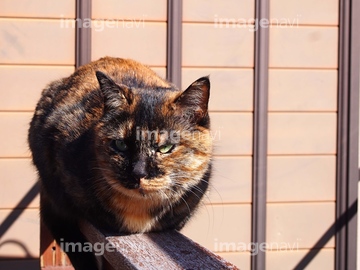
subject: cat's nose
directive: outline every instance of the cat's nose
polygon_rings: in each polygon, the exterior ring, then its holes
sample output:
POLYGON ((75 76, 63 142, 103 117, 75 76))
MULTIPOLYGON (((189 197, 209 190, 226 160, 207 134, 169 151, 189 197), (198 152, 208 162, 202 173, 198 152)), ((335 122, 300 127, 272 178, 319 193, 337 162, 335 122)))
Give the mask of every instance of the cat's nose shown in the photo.
POLYGON ((133 169, 132 174, 136 179, 138 179, 145 178, 148 174, 146 167, 146 162, 142 160, 138 160, 140 161, 137 161, 133 169))

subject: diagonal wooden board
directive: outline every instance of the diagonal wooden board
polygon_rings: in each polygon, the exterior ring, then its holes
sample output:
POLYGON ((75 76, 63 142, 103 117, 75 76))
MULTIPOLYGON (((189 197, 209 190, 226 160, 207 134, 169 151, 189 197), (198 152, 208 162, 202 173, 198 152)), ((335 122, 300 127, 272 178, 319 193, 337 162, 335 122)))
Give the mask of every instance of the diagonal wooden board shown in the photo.
POLYGON ((95 243, 103 243, 103 246, 113 247, 109 251, 104 248, 104 257, 108 264, 114 269, 142 269, 146 270, 193 269, 210 269, 218 270, 225 269, 238 269, 237 267, 191 240, 180 233, 176 231, 169 231, 154 233, 123 235, 116 236, 104 234, 89 224, 82 224, 82 231, 89 241, 95 246, 95 243))

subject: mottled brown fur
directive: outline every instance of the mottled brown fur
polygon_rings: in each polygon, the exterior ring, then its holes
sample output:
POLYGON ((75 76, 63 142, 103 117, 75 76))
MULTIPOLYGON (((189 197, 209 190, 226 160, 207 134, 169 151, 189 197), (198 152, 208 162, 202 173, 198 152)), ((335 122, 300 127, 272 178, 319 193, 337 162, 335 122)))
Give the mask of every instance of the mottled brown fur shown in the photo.
MULTIPOLYGON (((29 143, 41 182, 41 210, 43 222, 47 225, 57 241, 85 243, 86 239, 82 235, 78 225, 82 220, 86 220, 101 229, 114 233, 133 233, 155 231, 170 229, 181 229, 197 207, 208 187, 210 174, 212 145, 209 128, 208 104, 210 85, 208 78, 204 77, 195 82, 184 91, 178 90, 175 86, 159 77, 150 69, 132 60, 106 57, 82 67, 69 77, 53 82, 43 92, 32 121, 29 133, 29 143)), ((88 253, 69 251, 68 254, 76 269, 97 269, 93 255, 88 253)))

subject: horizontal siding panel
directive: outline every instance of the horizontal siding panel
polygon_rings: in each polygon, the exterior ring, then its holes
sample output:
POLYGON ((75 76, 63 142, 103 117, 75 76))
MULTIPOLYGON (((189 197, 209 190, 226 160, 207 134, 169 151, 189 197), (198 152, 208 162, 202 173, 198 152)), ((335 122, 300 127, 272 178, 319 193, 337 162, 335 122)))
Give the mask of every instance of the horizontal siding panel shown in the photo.
POLYGON ((134 5, 134 1, 128 0, 92 0, 92 19, 108 19, 131 20, 150 20, 167 21, 167 0, 158 0, 148 1, 144 0, 138 1, 134 5))
POLYGON ((0 210, 0 224, 4 222, 6 218, 13 212, 20 215, 14 222, 1 238, 0 243, 1 246, 0 251, 0 257, 14 257, 25 258, 29 256, 34 257, 39 257, 40 244, 39 246, 40 241, 39 210, 35 209, 27 209, 20 213, 20 210, 0 210))
POLYGON ((24 208, 27 207, 39 207, 39 195, 28 205, 23 204, 18 206, 18 204, 35 184, 37 180, 37 175, 34 168, 31 163, 31 159, 0 159, 0 183, 1 187, 0 192, 0 209, 7 208, 11 209, 16 207, 16 206, 24 208))
POLYGON ((75 18, 75 8, 76 4, 74 0, 50 1, 46 0, 0 0, 0 16, 11 17, 24 17, 31 18, 29 17, 42 18, 75 18))
POLYGON ((237 266, 239 269, 244 270, 250 270, 251 268, 251 256, 249 252, 231 252, 226 253, 218 253, 218 255, 237 266))
POLYGON ((301 262, 304 257, 309 254, 314 257, 309 261, 307 260, 308 263, 305 270, 315 270, 324 269, 328 270, 335 269, 335 249, 323 249, 319 251, 317 250, 299 250, 291 251, 269 252, 266 253, 266 270, 285 270, 294 269, 300 261, 301 262))
POLYGON ((247 245, 250 243, 251 227, 251 204, 247 205, 208 205, 202 206, 181 232, 196 242, 212 251, 219 252, 235 252, 240 243, 247 245))
POLYGON ((254 79, 253 74, 253 69, 225 69, 203 68, 182 68, 182 87, 185 88, 189 86, 194 81, 201 77, 209 75, 211 84, 211 91, 209 107, 210 110, 219 111, 253 111, 253 83, 254 79))
POLYGON ((269 111, 337 111, 337 70, 280 70, 274 69, 269 71, 269 111))
MULTIPOLYGON (((76 69, 72 66, 16 66, 0 66, 0 80, 2 83, 3 88, 0 92, 0 110, 34 110, 37 103, 40 98, 42 90, 51 82, 58 79, 66 77, 72 74, 76 69)), ((166 68, 153 68, 154 71, 162 77, 166 77, 166 68)))
POLYGON ((183 0, 183 21, 215 22, 220 19, 225 20, 236 20, 236 22, 251 22, 255 15, 255 0, 244 0, 240 1, 234 0, 221 1, 213 0, 199 0, 195 1, 191 0, 183 0))
POLYGON ((338 27, 295 27, 289 28, 273 27, 270 31, 270 40, 269 67, 291 67, 314 68, 337 68, 338 64, 338 27))
POLYGON ((254 32, 250 31, 246 28, 216 28, 214 24, 201 24, 183 23, 183 57, 182 61, 183 66, 196 66, 219 67, 253 67, 254 63, 254 32))
POLYGON ((333 235, 335 234, 335 228, 332 227, 335 221, 335 203, 300 203, 296 204, 267 204, 267 230, 266 232, 268 245, 276 246, 276 244, 281 245, 295 246, 301 249, 322 248, 323 246, 316 246, 317 241, 326 234, 329 238, 329 240, 323 247, 334 247, 335 243, 333 235), (331 227, 332 229, 328 231, 331 227))
POLYGON ((304 0, 300 1, 296 0, 270 0, 270 17, 273 21, 275 19, 280 20, 285 18, 290 20, 297 19, 300 24, 327 25, 338 25, 339 7, 339 0, 304 0))
POLYGON ((215 157, 213 163, 213 168, 210 189, 210 196, 204 202, 217 203, 251 203, 251 195, 252 187, 251 183, 252 177, 252 157, 215 157))
POLYGON ((75 29, 61 27, 61 20, 47 20, 7 19, 0 19, 0 40, 3 40, 0 44, 0 63, 9 64, 50 64, 75 65, 75 29))
POLYGON ((112 28, 106 27, 104 26, 102 21, 93 21, 92 28, 92 60, 96 60, 105 56, 109 56, 134 59, 148 65, 157 66, 166 66, 166 23, 146 23, 134 24, 128 27, 121 24, 112 28))
POLYGON ((336 121, 337 117, 336 113, 269 113, 269 121, 268 152, 270 155, 275 154, 336 154, 336 137, 337 131, 336 121))
POLYGON ((336 193, 335 189, 336 185, 336 156, 288 156, 284 157, 268 157, 268 166, 267 199, 270 202, 276 202, 315 201, 335 201, 336 197, 336 193))
POLYGON ((214 143, 214 155, 252 155, 252 113, 210 113, 211 123, 211 135, 213 139, 214 143))
POLYGON ((2 91, 0 91, 0 110, 34 110, 37 102, 41 95, 42 90, 52 81, 68 76, 76 69, 72 66, 65 67, 59 66, 0 66, 0 80, 2 83, 2 91))
POLYGON ((29 157, 30 153, 29 148, 27 142, 27 135, 30 123, 33 113, 0 113, 0 124, 1 128, 0 137, 0 157, 29 157))

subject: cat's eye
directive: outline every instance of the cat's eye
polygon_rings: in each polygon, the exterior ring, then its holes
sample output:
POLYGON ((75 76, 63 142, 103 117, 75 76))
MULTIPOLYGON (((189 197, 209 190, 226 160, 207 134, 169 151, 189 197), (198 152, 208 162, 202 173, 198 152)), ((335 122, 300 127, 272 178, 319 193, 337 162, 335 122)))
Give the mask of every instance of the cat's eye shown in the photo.
POLYGON ((161 146, 158 148, 158 151, 163 154, 168 153, 173 149, 174 145, 172 144, 166 144, 161 146))
POLYGON ((117 150, 121 151, 122 152, 127 150, 128 148, 127 144, 123 141, 125 140, 115 140, 115 143, 114 143, 117 150))

